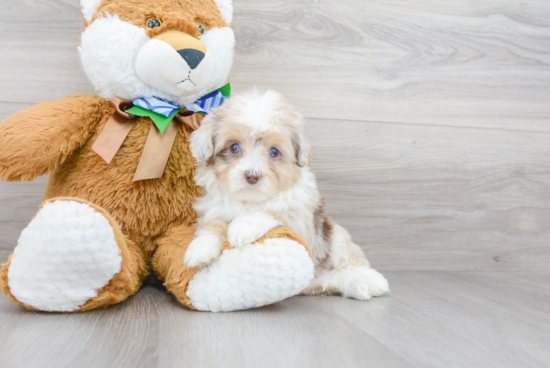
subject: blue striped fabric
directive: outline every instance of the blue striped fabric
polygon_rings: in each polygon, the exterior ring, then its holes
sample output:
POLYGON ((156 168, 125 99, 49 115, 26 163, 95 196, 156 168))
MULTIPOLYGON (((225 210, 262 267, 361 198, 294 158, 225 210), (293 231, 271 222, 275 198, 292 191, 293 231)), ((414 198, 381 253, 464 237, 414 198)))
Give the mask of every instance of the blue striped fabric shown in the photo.
POLYGON ((190 105, 185 105, 185 108, 189 111, 193 111, 199 113, 208 114, 212 108, 216 108, 223 104, 226 100, 226 97, 218 90, 217 90, 199 99, 190 105))
POLYGON ((147 98, 142 98, 133 100, 133 104, 143 108, 157 113, 167 117, 171 117, 175 112, 179 110, 178 106, 159 99, 155 97, 149 97, 147 98))
MULTIPOLYGON (((175 112, 179 110, 179 107, 173 103, 162 100, 156 97, 147 97, 133 100, 133 104, 143 108, 157 113, 170 118, 175 112)), ((226 97, 218 90, 217 90, 197 100, 192 105, 184 105, 186 110, 204 114, 208 114, 212 108, 216 108, 223 104, 226 100, 226 97)))

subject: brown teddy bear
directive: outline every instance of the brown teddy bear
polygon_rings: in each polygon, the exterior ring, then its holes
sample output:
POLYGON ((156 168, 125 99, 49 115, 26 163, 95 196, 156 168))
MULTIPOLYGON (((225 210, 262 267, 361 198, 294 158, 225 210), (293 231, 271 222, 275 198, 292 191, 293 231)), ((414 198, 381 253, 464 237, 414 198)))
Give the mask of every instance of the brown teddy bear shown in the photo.
POLYGON ((256 307, 276 302, 301 292, 313 278, 313 265, 306 246, 299 236, 284 228, 275 229, 253 244, 235 250, 226 243, 220 260, 205 268, 189 270, 184 264, 184 254, 193 237, 195 215, 191 204, 202 191, 193 181, 195 166, 187 140, 204 115, 230 97, 230 85, 225 84, 233 60, 234 34, 230 27, 232 12, 231 0, 81 0, 85 20, 79 50, 83 67, 100 96, 75 96, 40 104, 11 116, 0 125, 0 178, 9 181, 33 180, 37 176, 50 174, 43 204, 34 218, 22 233, 14 252, 2 269, 0 283, 3 291, 14 302, 31 310, 72 312, 104 307, 117 303, 136 293, 148 275, 156 275, 182 304, 194 309, 214 311, 226 311, 256 307), (275 247, 265 240, 280 237, 284 242, 275 247))

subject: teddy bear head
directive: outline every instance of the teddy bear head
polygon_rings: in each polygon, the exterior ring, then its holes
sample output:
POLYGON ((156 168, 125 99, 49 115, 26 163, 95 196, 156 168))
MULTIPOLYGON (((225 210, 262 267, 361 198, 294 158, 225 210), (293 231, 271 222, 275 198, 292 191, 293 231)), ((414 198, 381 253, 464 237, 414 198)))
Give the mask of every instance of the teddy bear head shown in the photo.
POLYGON ((232 65, 235 40, 233 32, 229 25, 232 20, 232 0, 80 0, 85 21, 79 49, 84 70, 101 97, 108 99, 116 96, 126 99, 157 97, 183 105, 191 103, 225 84, 232 65))

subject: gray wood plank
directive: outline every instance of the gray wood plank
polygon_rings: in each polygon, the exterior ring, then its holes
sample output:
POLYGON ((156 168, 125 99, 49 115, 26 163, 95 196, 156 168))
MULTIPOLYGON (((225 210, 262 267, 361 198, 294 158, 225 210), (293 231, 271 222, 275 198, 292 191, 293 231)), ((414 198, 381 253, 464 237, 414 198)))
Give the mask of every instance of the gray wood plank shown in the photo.
POLYGON ((0 32, 3 36, 0 45, 2 56, 0 60, 0 85, 4 87, 0 91, 0 101, 35 103, 77 94, 95 94, 93 88, 83 72, 77 50, 83 19, 80 11, 79 0, 51 0, 43 1, 31 0, 22 2, 17 0, 4 0, 2 14, 0 14, 0 32))
POLYGON ((145 289, 138 296, 111 308, 78 314, 50 314, 27 311, 11 303, 3 294, 0 298, 0 321, 2 326, 0 356, 1 365, 6 368, 15 367, 154 367, 154 355, 147 348, 151 338, 155 342, 155 333, 159 328, 154 322, 158 317, 155 313, 157 304, 162 302, 166 296, 158 291, 145 289))
POLYGON ((203 367, 214 367, 227 364, 232 367, 256 367, 261 366, 272 367, 359 367, 369 360, 374 366, 387 367, 408 367, 412 366, 386 346, 380 344, 377 340, 358 329, 353 322, 349 322, 330 311, 323 311, 316 308, 314 298, 307 308, 298 308, 286 302, 255 310, 226 314, 190 313, 178 307, 177 303, 169 308, 167 304, 161 304, 160 336, 159 345, 163 347, 159 354, 159 366, 177 366, 177 362, 191 362, 195 365, 203 367))
MULTIPOLYGON (((433 367, 546 367, 550 356, 550 301, 549 294, 550 276, 548 272, 519 274, 506 272, 482 272, 474 273, 452 272, 395 272, 387 274, 393 291, 391 297, 382 299, 366 306, 356 303, 334 299, 319 304, 319 308, 327 308, 355 324, 416 366, 433 367), (529 280, 530 275, 536 275, 534 280, 529 280)), ((297 300, 303 309, 307 301, 297 300)))
MULTIPOLYGON (((550 91, 550 4, 544 0, 509 2, 494 0, 452 2, 433 0, 420 3, 395 0, 359 1, 312 1, 300 2, 285 0, 268 1, 236 0, 234 28, 237 36, 237 53, 231 78, 237 90, 256 85, 265 85, 284 92, 310 117, 340 119, 549 131, 550 105, 547 97, 550 91)), ((0 85, 11 87, 0 89, 0 101, 39 102, 72 94, 94 92, 80 67, 76 47, 82 21, 77 0, 16 1, 6 0, 0 18, 0 48, 4 52, 0 64, 0 85)))
MULTIPOLYGON (((550 6, 543 0, 503 3, 497 0, 447 2, 434 0, 416 3, 395 0, 366 2, 355 0, 345 2, 329 1, 312 2, 243 0, 236 2, 234 27, 238 38, 237 56, 232 78, 237 89, 258 85, 266 85, 284 92, 311 117, 484 127, 549 131, 550 108, 547 97, 550 90, 550 6)), ((0 65, 0 84, 11 88, 0 90, 0 101, 39 102, 76 93, 94 93, 80 68, 76 47, 82 19, 78 7, 78 0, 65 1, 55 0, 21 2, 8 0, 2 15, 0 49, 5 50, 0 65)))
POLYGON ((356 120, 534 130, 549 130, 550 106, 548 99, 550 87, 550 3, 545 0, 533 0, 518 2, 491 0, 476 1, 468 0, 453 1, 437 0, 414 2, 400 0, 348 1, 266 1, 248 0, 235 2, 235 27, 237 38, 237 54, 233 76, 236 86, 267 85, 283 92, 302 108, 309 117, 356 120))
POLYGON ((52 314, 28 312, 10 303, 4 295, 0 296, 0 359, 3 367, 137 367, 177 367, 187 365, 202 367, 326 367, 341 366, 352 367, 488 367, 545 367, 550 355, 550 272, 388 272, 387 276, 392 287, 391 295, 363 302, 334 297, 295 297, 269 307, 248 311, 220 314, 194 312, 185 309, 161 289, 146 287, 134 297, 116 307, 80 314, 52 314))
POLYGON ((47 177, 42 177, 32 182, 14 183, 7 183, 0 180, 0 249, 13 249, 21 232, 36 214, 38 207, 42 202, 44 192, 46 187, 47 177))
POLYGON ((364 247, 373 266, 383 269, 418 269, 461 270, 532 269, 547 270, 550 260, 550 134, 529 132, 447 127, 432 127, 397 124, 309 119, 307 132, 313 148, 312 169, 317 176, 321 193, 327 200, 327 212, 338 222, 349 229, 356 242, 364 247))

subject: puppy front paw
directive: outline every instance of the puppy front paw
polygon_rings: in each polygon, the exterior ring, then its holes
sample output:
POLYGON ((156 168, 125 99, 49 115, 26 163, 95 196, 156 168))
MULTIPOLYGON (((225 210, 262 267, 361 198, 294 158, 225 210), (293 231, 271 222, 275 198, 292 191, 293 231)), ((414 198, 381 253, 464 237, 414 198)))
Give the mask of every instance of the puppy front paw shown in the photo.
POLYGON ((209 265, 218 259, 221 253, 222 246, 222 242, 218 236, 206 233, 195 238, 190 244, 184 256, 184 262, 187 267, 192 268, 201 268, 209 265))
POLYGON ((281 225, 279 222, 269 215, 263 213, 251 214, 253 215, 242 216, 235 219, 229 224, 227 233, 228 241, 233 247, 253 243, 271 230, 281 225))

